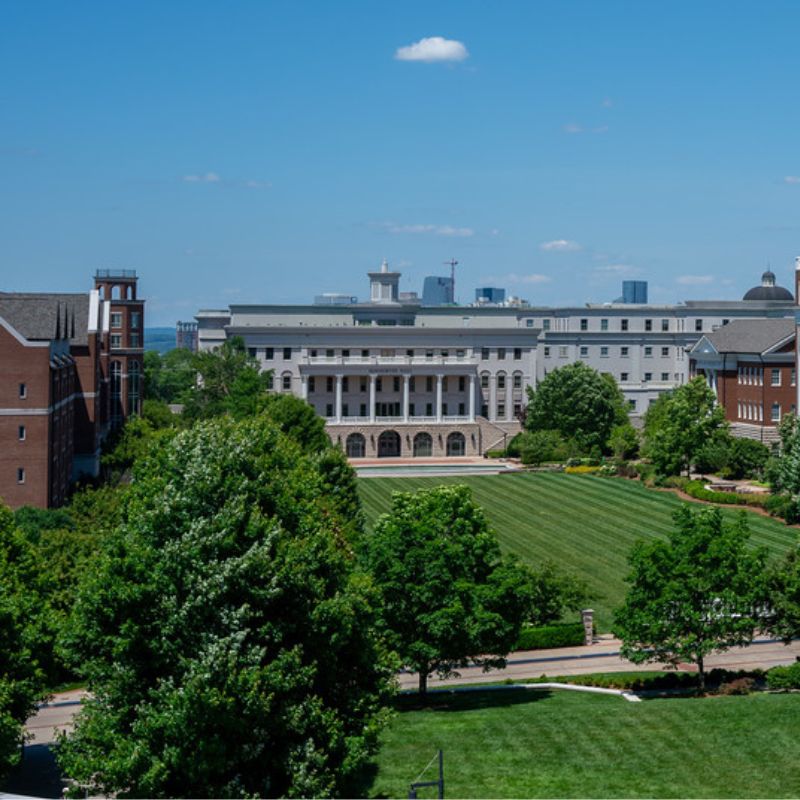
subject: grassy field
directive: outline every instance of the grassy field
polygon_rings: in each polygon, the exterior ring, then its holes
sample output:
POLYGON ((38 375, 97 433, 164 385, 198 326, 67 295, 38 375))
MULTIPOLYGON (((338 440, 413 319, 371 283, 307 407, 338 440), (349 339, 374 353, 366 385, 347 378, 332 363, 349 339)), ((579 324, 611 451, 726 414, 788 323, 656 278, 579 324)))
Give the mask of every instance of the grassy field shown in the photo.
MULTIPOLYGON (((432 698, 430 709, 419 710, 407 705, 394 717, 384 735, 376 769, 361 790, 370 797, 405 797, 412 782, 440 747, 444 752, 446 797, 662 797, 667 798, 800 797, 800 694, 758 694, 740 697, 677 698, 650 700, 635 705, 616 697, 554 692, 511 691, 499 693, 481 692, 432 698)), ((435 789, 420 790, 420 797, 435 797, 435 789)), ((435 764, 423 779, 435 779, 435 764)))
MULTIPOLYGON (((623 579, 627 571, 627 556, 636 539, 664 536, 672 525, 671 515, 682 502, 675 494, 646 489, 639 482, 557 473, 520 473, 515 475, 411 478, 366 478, 359 481, 359 489, 368 519, 372 523, 378 515, 389 509, 392 491, 406 491, 448 483, 464 483, 472 488, 476 501, 482 505, 504 548, 532 564, 548 559, 584 578, 592 593, 598 631, 610 630, 613 609, 622 602, 626 586, 623 579)), ((778 555, 797 540, 798 529, 785 526, 781 521, 747 512, 753 543, 767 546, 772 554, 778 555)), ((742 512, 725 508, 725 514, 729 519, 742 512)))

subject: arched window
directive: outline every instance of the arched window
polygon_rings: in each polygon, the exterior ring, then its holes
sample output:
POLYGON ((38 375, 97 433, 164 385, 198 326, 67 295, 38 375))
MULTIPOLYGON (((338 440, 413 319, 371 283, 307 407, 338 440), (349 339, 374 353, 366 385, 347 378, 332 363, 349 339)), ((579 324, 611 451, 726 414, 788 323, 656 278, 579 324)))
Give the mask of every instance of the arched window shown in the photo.
POLYGON ((378 440, 378 457, 399 457, 401 454, 401 440, 399 435, 396 431, 390 430, 386 430, 381 433, 378 440))
POLYGON ((506 374, 503 372, 498 372, 496 376, 496 384, 498 390, 504 390, 506 386, 506 374))
POLYGON ((420 432, 415 435, 413 442, 413 457, 428 457, 432 455, 432 449, 433 443, 432 436, 426 432, 420 432))
POLYGON ((346 454, 348 458, 362 458, 365 456, 366 446, 366 441, 364 436, 359 433, 351 433, 346 440, 346 454))
POLYGON ((454 432, 448 435, 446 449, 447 456, 461 456, 465 455, 466 445, 466 441, 464 435, 459 432, 454 432))
POLYGON ((292 385, 292 376, 291 372, 284 372, 282 375, 282 387, 284 391, 291 391, 292 385))

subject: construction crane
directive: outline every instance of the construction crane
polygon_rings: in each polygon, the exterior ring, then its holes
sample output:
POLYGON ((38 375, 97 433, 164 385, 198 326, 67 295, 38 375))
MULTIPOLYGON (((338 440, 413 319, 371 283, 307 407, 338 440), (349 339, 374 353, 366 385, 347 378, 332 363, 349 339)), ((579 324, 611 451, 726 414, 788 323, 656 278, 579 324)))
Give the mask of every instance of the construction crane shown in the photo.
POLYGON ((451 279, 450 290, 450 304, 455 305, 455 267, 460 263, 454 258, 452 258, 448 261, 442 262, 446 265, 449 265, 451 269, 450 275, 451 279))

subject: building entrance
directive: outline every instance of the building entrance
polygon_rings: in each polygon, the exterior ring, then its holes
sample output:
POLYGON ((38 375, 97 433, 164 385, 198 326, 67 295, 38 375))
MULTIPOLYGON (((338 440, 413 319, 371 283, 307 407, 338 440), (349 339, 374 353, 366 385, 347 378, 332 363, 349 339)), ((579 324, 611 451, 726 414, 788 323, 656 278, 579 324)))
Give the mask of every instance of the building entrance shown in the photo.
POLYGON ((388 430, 381 433, 378 440, 378 457, 399 457, 401 454, 401 440, 399 434, 395 431, 388 430))

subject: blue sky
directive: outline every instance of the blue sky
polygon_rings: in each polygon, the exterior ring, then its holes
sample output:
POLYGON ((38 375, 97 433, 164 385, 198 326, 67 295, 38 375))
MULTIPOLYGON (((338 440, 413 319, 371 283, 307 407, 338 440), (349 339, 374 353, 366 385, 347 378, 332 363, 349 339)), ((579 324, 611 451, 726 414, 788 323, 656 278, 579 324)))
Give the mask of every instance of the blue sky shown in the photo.
POLYGON ((476 285, 497 284, 539 305, 613 300, 624 277, 647 279, 652 301, 741 297, 769 262, 782 284, 791 286, 794 255, 800 254, 800 45, 800 6, 795 2, 620 3, 616 2, 209 2, 69 3, 5 0, 0 9, 0 288, 11 290, 83 290, 96 267, 136 268, 148 303, 148 324, 163 324, 233 302, 307 302, 319 291, 340 291, 366 296, 365 272, 385 258, 404 273, 401 289, 420 290, 424 275, 446 273, 445 259, 458 258, 458 299, 468 301, 476 285))

